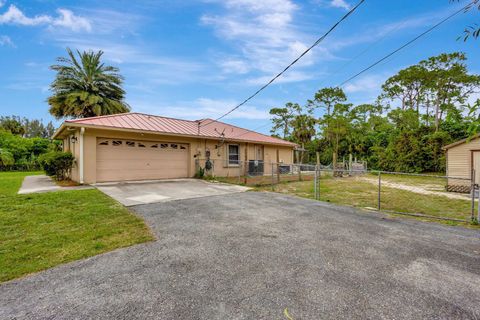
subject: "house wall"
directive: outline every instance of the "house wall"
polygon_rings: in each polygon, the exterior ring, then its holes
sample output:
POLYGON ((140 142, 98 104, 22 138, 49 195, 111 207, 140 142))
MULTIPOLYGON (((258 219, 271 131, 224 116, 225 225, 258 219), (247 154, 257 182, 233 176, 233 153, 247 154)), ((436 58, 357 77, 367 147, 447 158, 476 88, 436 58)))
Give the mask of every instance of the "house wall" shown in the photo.
POLYGON ((80 150, 79 143, 79 130, 71 132, 68 136, 63 139, 63 151, 67 152, 71 152, 75 158, 75 160, 71 171, 70 178, 74 181, 79 181, 79 171, 78 162, 80 150), (74 136, 77 140, 76 144, 72 141, 74 141, 74 136))
MULTIPOLYGON (((217 176, 236 176, 245 174, 245 166, 228 165, 227 159, 228 149, 228 144, 235 144, 239 145, 240 159, 243 163, 246 160, 255 160, 255 143, 248 143, 226 142, 222 144, 220 141, 207 139, 144 133, 96 129, 86 128, 84 135, 84 183, 96 183, 97 138, 112 138, 151 141, 159 141, 185 143, 189 145, 189 154, 188 177, 194 177, 196 170, 196 161, 203 167, 206 159, 206 151, 210 150, 210 159, 214 164, 214 174, 217 176)), ((265 174, 271 173, 271 162, 293 163, 293 147, 284 146, 264 145, 264 150, 265 174)), ((77 137, 77 142, 73 144, 68 144, 69 138, 64 138, 64 150, 72 152, 76 159, 71 176, 72 180, 79 181, 80 131, 78 130, 68 134, 77 137)))
MULTIPOLYGON (((447 158, 447 170, 446 174, 450 177, 454 177, 465 178, 470 179, 473 165, 473 153, 479 151, 480 151, 480 139, 474 139, 469 142, 463 143, 453 147, 447 150, 446 154, 447 158)), ((448 182, 449 187, 452 191, 456 191, 451 186, 466 186, 470 187, 471 182, 467 180, 449 179, 448 182)), ((478 178, 480 174, 480 168, 474 168, 477 172, 477 179, 476 183, 480 182, 478 178)))

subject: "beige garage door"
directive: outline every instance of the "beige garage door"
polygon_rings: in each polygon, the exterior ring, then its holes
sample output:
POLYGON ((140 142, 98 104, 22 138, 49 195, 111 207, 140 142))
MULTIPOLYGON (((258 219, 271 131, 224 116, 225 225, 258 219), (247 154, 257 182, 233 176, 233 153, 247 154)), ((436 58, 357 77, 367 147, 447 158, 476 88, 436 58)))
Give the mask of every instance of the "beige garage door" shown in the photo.
POLYGON ((169 142, 158 142, 140 141, 120 139, 107 139, 97 138, 97 155, 96 168, 97 182, 132 180, 142 180, 172 178, 182 178, 188 176, 188 145, 179 143, 169 142))

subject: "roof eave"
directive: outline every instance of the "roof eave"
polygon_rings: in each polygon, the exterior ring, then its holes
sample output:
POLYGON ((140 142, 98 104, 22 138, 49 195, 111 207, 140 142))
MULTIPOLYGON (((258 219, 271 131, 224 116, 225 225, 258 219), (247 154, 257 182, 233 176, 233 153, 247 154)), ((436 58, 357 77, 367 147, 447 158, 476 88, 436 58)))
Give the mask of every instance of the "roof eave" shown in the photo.
MULTIPOLYGON (((168 132, 164 132, 151 130, 145 130, 130 128, 129 129, 116 127, 98 125, 86 124, 74 122, 64 122, 53 136, 52 139, 59 139, 60 134, 68 127, 73 127, 82 128, 80 127, 95 129, 106 130, 123 131, 130 132, 145 133, 159 135, 163 135, 183 137, 196 138, 214 140, 223 140, 219 136, 218 138, 210 136, 198 135, 181 134, 168 132)), ((287 147, 296 148, 298 145, 291 142, 285 141, 285 143, 279 143, 259 141, 242 139, 237 139, 225 138, 225 140, 236 142, 252 143, 256 143, 268 145, 284 146, 287 147)))
POLYGON ((446 150, 447 150, 462 144, 467 142, 470 138, 470 140, 476 139, 480 137, 480 132, 478 135, 477 133, 474 137, 462 139, 460 140, 445 146, 441 149, 446 150))

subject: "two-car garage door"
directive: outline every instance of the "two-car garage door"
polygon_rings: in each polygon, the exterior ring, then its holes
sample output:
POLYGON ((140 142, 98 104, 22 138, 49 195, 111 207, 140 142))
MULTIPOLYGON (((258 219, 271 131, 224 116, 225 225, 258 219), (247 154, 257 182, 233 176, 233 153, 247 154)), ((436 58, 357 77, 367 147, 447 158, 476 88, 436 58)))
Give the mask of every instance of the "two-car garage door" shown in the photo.
POLYGON ((96 182, 132 180, 142 180, 172 178, 182 178, 188 176, 188 161, 189 157, 188 144, 169 142, 162 142, 142 141, 119 139, 107 139, 97 138, 96 163, 96 182))

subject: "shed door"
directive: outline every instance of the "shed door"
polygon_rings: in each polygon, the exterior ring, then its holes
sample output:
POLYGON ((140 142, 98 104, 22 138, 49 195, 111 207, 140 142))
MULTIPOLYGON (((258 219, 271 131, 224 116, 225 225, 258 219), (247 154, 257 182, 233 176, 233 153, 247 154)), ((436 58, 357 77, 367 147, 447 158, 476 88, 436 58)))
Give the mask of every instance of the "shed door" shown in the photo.
POLYGON ((97 149, 96 170, 97 182, 135 180, 163 179, 168 178, 181 178, 188 177, 188 145, 179 143, 167 142, 140 141, 120 139, 107 139, 97 138, 97 149))
POLYGON ((475 171, 475 182, 476 184, 480 184, 480 151, 474 151, 473 154, 473 167, 475 171))

